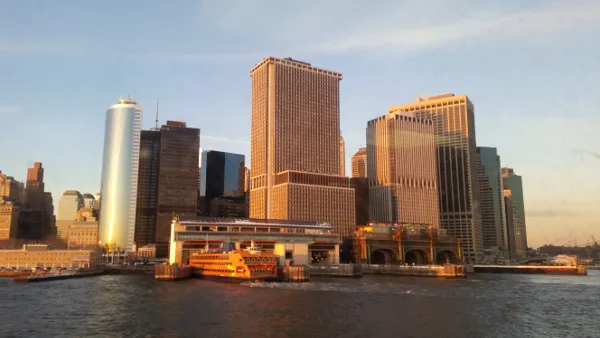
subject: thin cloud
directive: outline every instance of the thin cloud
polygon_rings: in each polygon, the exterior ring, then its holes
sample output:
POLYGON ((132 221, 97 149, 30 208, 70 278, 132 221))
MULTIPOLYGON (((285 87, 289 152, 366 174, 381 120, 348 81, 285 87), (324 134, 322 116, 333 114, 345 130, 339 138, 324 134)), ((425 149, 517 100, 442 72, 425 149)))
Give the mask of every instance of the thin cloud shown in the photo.
POLYGON ((22 110, 21 109, 19 106, 15 105, 0 105, 0 115, 17 113, 22 110))
POLYGON ((201 139, 214 141, 217 142, 221 142, 234 143, 247 145, 251 143, 250 142, 245 140, 241 140, 228 138, 224 137, 220 137, 205 135, 200 135, 201 139))
POLYGON ((583 154, 588 155, 600 160, 600 153, 594 152, 589 150, 581 149, 577 149, 579 150, 575 150, 574 153, 579 154, 583 154))

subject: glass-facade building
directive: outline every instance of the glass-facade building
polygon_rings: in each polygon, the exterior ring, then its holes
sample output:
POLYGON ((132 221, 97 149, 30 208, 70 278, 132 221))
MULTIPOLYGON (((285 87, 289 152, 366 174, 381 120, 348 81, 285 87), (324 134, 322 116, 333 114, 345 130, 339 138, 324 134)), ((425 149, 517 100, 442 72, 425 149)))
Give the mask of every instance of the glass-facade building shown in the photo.
POLYGON ((502 173, 504 196, 508 196, 512 201, 512 211, 513 215, 509 216, 507 213, 507 217, 512 217, 513 221, 514 241, 515 245, 511 250, 518 257, 524 257, 526 254, 528 246, 527 238, 526 223, 522 177, 516 174, 512 168, 502 168, 502 173))
POLYGON ((106 117, 101 185, 101 192, 102 200, 100 212, 100 245, 110 251, 124 250, 129 253, 132 249, 134 242, 138 174, 141 126, 142 120, 142 108, 131 98, 119 100, 117 104, 110 106, 106 112, 106 117))
POLYGON ((479 172, 480 205, 481 207, 484 248, 497 248, 504 253, 508 254, 508 249, 506 220, 500 158, 497 153, 497 149, 492 147, 477 147, 479 172))
POLYGON ((200 197, 204 204, 201 207, 204 215, 218 216, 216 215, 211 215, 211 202, 217 198, 243 198, 245 190, 245 155, 210 150, 202 152, 202 162, 200 192, 200 197))

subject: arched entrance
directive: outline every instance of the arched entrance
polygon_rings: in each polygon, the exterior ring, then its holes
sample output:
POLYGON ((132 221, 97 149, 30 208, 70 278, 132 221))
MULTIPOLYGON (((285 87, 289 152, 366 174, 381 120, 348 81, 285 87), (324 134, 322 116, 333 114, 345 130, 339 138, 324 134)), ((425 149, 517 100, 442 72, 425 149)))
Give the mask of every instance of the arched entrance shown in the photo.
POLYGON ((394 253, 390 250, 383 249, 380 249, 376 250, 371 253, 370 262, 372 264, 388 265, 392 263, 395 259, 395 257, 394 253))
POLYGON ((420 250, 411 250, 406 252, 405 257, 405 263, 411 265, 424 265, 428 263, 428 259, 427 255, 424 251, 420 250))
POLYGON ((453 252, 446 250, 437 253, 436 258, 436 263, 440 265, 447 264, 456 264, 457 260, 456 256, 453 252))

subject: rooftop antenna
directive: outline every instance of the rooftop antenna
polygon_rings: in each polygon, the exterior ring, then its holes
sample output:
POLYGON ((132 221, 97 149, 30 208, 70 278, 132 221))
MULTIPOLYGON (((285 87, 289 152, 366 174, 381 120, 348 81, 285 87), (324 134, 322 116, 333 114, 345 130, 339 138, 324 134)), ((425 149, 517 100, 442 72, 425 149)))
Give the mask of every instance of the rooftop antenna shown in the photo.
POLYGON ((155 122, 155 128, 158 129, 158 122, 159 106, 159 100, 157 97, 156 117, 155 122))

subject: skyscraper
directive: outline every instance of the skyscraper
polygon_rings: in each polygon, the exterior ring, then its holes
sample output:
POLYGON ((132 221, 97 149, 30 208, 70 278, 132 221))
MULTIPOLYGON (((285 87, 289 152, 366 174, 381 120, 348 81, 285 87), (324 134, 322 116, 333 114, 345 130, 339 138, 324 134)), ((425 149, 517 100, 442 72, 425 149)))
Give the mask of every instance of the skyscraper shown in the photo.
POLYGON ((474 115, 474 106, 466 95, 443 94, 435 96, 421 96, 417 98, 416 102, 389 108, 389 113, 408 113, 418 118, 427 118, 433 120, 435 138, 437 150, 438 176, 440 191, 440 203, 441 227, 448 230, 448 234, 461 240, 464 256, 467 261, 473 262, 480 261, 483 257, 483 238, 482 233, 479 194, 479 188, 474 115))
POLYGON ((367 125, 367 174, 369 185, 369 220, 380 222, 424 225, 438 228, 440 224, 437 169, 436 164, 436 149, 433 123, 430 119, 407 116, 400 114, 391 113, 370 121, 367 125))
POLYGON ((0 240, 13 239, 17 237, 19 215, 21 200, 20 183, 10 176, 5 175, 0 170, 0 240))
POLYGON ((119 99, 117 104, 109 106, 106 113, 102 175, 101 183, 100 236, 100 245, 106 248, 109 252, 119 250, 131 251, 134 243, 134 236, 136 209, 138 173, 139 167, 139 154, 142 117, 142 107, 138 105, 135 100, 130 97, 119 99))
POLYGON ((352 177, 362 177, 367 178, 367 147, 362 147, 356 152, 352 158, 352 177))
POLYGON ((25 193, 25 204, 21 209, 19 216, 18 238, 27 239, 44 239, 51 235, 53 231, 53 216, 51 218, 49 201, 51 201, 51 195, 45 193, 44 176, 44 169, 41 162, 35 162, 33 168, 28 168, 27 175, 27 179, 25 193))
POLYGON ((84 203, 84 207, 86 208, 90 208, 95 209, 95 207, 96 201, 94 196, 88 193, 86 193, 82 195, 84 203))
POLYGON ((492 249, 496 248, 508 256, 507 230, 505 225, 506 219, 502 182, 500 158, 497 153, 497 149, 489 147, 477 147, 479 178, 479 185, 481 206, 482 224, 484 247, 492 249))
POLYGON ((135 235, 135 243, 138 248, 148 244, 155 243, 157 211, 158 183, 158 179, 160 144, 160 130, 144 130, 141 132, 140 155, 138 177, 137 205, 136 212, 135 235))
POLYGON ((340 176, 345 176, 345 144, 344 139, 341 135, 340 137, 340 176))
POLYGON ((200 197, 204 204, 202 207, 205 215, 217 217, 248 217, 246 197, 245 199, 245 176, 246 172, 244 155, 209 150, 202 152, 202 168, 200 197))
POLYGON ((340 129, 339 84, 343 74, 314 67, 308 63, 286 58, 267 57, 251 69, 252 87, 250 218, 317 221, 328 222, 343 236, 348 236, 355 226, 354 191, 350 186, 349 178, 340 176, 340 129))
POLYGON ((157 222, 155 236, 157 257, 168 257, 171 223, 174 215, 185 216, 193 216, 197 215, 198 191, 200 132, 198 128, 188 128, 185 122, 168 121, 160 128, 160 144, 158 168, 157 222))
POLYGON ((82 194, 78 191, 73 190, 69 190, 64 192, 59 201, 58 209, 58 213, 56 221, 57 231, 57 237, 66 240, 67 238, 69 227, 76 219, 78 211, 84 207, 84 200, 82 194))
MULTIPOLYGON (((522 257, 526 254, 528 246, 527 239, 526 222, 523 189, 522 178, 520 175, 516 175, 512 168, 502 168, 502 177, 503 181, 504 195, 508 197, 512 200, 513 212, 514 234, 515 248, 514 250, 517 256, 522 257)), ((511 217, 508 214, 507 217, 511 217)))

